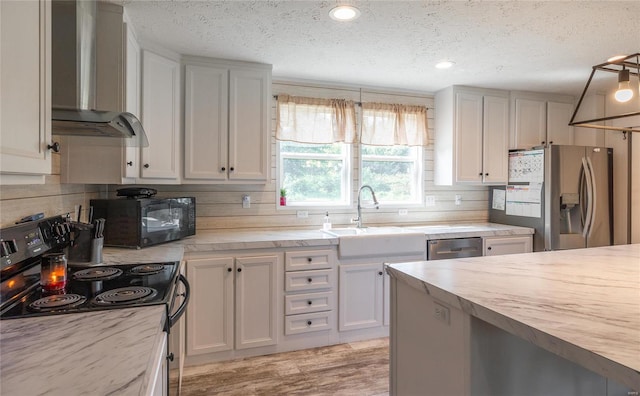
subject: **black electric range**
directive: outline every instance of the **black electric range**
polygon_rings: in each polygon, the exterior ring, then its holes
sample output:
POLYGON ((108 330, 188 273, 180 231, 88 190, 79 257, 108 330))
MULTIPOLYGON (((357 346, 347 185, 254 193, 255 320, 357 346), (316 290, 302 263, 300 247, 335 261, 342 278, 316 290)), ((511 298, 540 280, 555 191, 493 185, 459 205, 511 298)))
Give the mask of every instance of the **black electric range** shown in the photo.
MULTIPOLYGON (((67 267, 67 282, 64 289, 54 292, 46 292, 40 285, 40 264, 44 253, 61 252, 69 245, 72 229, 67 221, 59 216, 43 220, 15 226, 0 230, 1 263, 0 282, 0 319, 20 318, 34 316, 51 315, 162 304, 166 305, 168 317, 173 310, 178 280, 186 284, 186 279, 178 273, 179 262, 169 262, 134 264, 67 267)), ((184 311, 184 307, 180 307, 178 316, 169 317, 168 325, 184 311)))

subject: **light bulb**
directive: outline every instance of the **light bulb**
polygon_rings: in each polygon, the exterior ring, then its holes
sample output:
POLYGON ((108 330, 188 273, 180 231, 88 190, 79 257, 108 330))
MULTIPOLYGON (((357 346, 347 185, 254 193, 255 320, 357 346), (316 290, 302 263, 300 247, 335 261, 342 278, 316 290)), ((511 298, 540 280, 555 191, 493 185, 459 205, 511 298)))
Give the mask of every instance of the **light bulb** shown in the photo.
POLYGON ((622 103, 627 102, 633 98, 633 92, 630 86, 630 75, 629 70, 624 69, 619 72, 618 78, 619 82, 618 90, 615 92, 614 96, 617 101, 622 103))

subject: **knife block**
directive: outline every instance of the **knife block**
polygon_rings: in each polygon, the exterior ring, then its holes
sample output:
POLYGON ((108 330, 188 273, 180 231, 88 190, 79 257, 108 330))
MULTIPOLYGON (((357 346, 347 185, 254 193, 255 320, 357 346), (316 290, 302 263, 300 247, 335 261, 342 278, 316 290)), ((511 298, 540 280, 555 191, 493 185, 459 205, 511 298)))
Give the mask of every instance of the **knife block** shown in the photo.
MULTIPOLYGON (((72 242, 68 248, 68 252, 67 256, 70 261, 87 263, 92 261, 92 245, 94 230, 93 225, 87 224, 72 224, 72 230, 74 237, 72 242)), ((100 248, 100 257, 103 250, 100 248)))

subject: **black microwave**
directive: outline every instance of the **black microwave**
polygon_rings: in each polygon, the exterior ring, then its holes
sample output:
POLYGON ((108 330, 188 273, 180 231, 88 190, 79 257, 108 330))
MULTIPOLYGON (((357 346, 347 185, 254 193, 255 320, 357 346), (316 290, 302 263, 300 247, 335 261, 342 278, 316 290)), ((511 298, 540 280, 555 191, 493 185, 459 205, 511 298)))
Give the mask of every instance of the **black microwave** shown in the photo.
POLYGON ((140 248, 178 240, 188 236, 195 235, 196 226, 195 197, 179 197, 177 198, 136 198, 94 199, 90 200, 90 204, 93 208, 93 218, 102 218, 106 220, 104 230, 104 246, 140 248))

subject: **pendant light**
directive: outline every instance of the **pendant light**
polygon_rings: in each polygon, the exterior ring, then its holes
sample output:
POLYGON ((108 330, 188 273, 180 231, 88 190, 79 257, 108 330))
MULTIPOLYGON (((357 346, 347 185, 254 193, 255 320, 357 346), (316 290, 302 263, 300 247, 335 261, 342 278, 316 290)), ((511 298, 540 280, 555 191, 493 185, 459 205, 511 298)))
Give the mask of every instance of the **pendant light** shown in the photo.
POLYGON ((635 53, 630 55, 618 56, 609 59, 605 62, 594 66, 575 108, 569 124, 571 126, 628 132, 640 132, 640 94, 636 95, 636 90, 640 90, 640 57, 640 53, 635 53), (618 86, 613 96, 614 100, 626 104, 619 109, 612 106, 614 113, 607 116, 588 119, 583 117, 577 118, 586 95, 596 90, 590 88, 596 72, 600 75, 607 73, 615 73, 618 77, 618 86), (638 86, 635 85, 638 80, 638 86))
POLYGON ((619 102, 625 103, 632 99, 633 95, 633 91, 630 85, 630 71, 624 67, 618 74, 618 89, 614 95, 615 99, 619 102))

